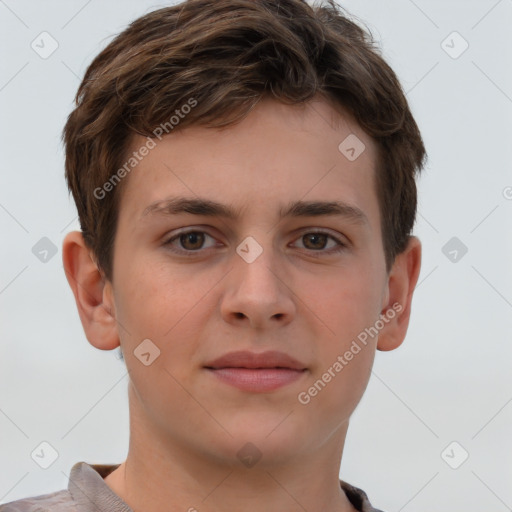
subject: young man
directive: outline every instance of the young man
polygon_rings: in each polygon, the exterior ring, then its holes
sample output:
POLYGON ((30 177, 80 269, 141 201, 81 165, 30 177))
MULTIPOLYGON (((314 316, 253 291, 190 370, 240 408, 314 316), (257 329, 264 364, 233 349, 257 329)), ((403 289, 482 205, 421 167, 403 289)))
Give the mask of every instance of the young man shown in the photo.
POLYGON ((65 124, 66 177, 78 209, 82 231, 68 233, 63 244, 64 267, 88 341, 96 348, 109 351, 121 345, 129 375, 130 443, 126 462, 105 466, 82 462, 73 465, 68 489, 0 506, 2 512, 48 510, 168 512, 375 511, 364 492, 338 478, 349 419, 367 387, 376 350, 393 350, 403 342, 409 322, 412 295, 420 270, 421 246, 411 234, 416 210, 415 177, 426 159, 424 145, 395 74, 375 51, 367 34, 343 15, 334 3, 313 7, 300 0, 191 0, 144 15, 118 36, 91 64, 77 94, 77 106, 65 124))

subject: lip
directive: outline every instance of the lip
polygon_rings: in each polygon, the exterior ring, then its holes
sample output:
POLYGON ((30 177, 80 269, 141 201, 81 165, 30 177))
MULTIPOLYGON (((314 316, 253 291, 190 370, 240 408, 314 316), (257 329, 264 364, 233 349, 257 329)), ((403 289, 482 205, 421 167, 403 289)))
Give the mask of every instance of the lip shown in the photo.
POLYGON ((205 369, 225 383, 244 391, 253 392, 267 392, 272 391, 297 381, 307 372, 307 367, 292 357, 282 352, 270 351, 259 353, 244 351, 239 351, 227 354, 205 365, 205 369))
POLYGON ((219 369, 208 369, 206 370, 225 383, 247 392, 261 393, 273 391, 296 381, 306 373, 306 370, 296 370, 285 368, 252 369, 244 368, 223 368, 219 369))
POLYGON ((213 369, 232 368, 261 369, 270 369, 281 368, 295 370, 305 370, 307 366, 285 353, 276 351, 268 351, 260 353, 256 353, 248 351, 236 351, 224 355, 204 365, 207 368, 213 369))

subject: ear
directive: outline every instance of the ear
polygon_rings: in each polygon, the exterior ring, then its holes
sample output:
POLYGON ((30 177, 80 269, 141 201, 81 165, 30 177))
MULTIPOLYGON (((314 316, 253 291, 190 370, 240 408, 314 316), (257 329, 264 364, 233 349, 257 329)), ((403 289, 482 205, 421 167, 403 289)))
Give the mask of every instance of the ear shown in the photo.
POLYGON ((102 350, 111 350, 120 345, 115 314, 115 306, 113 298, 112 283, 104 278, 92 256, 91 251, 86 247, 81 231, 74 231, 67 234, 64 239, 62 253, 64 270, 69 284, 73 292, 82 324, 88 341, 95 347, 102 350))
POLYGON ((385 325, 379 334, 377 349, 383 351, 393 350, 400 346, 405 337, 409 323, 413 293, 419 276, 421 264, 421 244, 418 238, 411 236, 405 250, 396 257, 388 277, 387 291, 384 307, 381 312, 385 325))

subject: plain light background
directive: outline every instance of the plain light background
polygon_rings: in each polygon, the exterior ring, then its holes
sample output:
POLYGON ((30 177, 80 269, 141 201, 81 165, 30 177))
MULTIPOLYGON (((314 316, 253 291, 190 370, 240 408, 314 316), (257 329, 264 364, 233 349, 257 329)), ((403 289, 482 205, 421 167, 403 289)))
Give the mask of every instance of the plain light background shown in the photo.
MULTIPOLYGON (((369 26, 390 65, 398 74, 423 135, 430 159, 419 184, 419 210, 415 233, 423 242, 423 263, 407 338, 399 350, 377 353, 372 378, 351 422, 342 461, 341 478, 365 490, 376 507, 388 511, 448 510, 470 512, 511 510, 512 506, 512 260, 512 127, 512 0, 387 0, 350 1, 338 2, 369 26)), ((1 347, 0 371, 0 503, 66 488, 70 467, 77 461, 112 464, 125 460, 129 437, 126 369, 115 353, 95 350, 85 338, 61 262, 61 243, 66 232, 78 228, 75 206, 66 191, 60 135, 81 77, 94 56, 129 22, 148 11, 170 4, 145 1, 0 0, 0 141, 1 145, 0 222, 2 241, 0 268, 1 347), (59 454, 48 470, 38 466, 30 455, 47 441, 59 454), (45 37, 47 51, 52 41, 41 32, 48 32, 59 47, 45 60, 30 45, 45 37), (51 247, 45 263, 36 256, 41 247, 51 247)))

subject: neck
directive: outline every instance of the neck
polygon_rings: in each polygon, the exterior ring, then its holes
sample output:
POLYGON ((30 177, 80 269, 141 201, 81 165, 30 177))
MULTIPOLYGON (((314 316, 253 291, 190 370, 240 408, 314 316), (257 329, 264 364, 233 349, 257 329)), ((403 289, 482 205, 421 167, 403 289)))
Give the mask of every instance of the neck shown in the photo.
POLYGON ((218 453, 207 453, 170 436, 144 421, 143 416, 130 406, 130 444, 127 459, 113 472, 105 478, 105 483, 135 511, 154 512, 215 512, 237 510, 248 512, 280 512, 284 510, 292 512, 351 512, 355 510, 341 488, 338 475, 348 422, 344 423, 322 446, 288 457, 275 458, 263 456, 253 467, 244 466, 237 457, 219 457, 218 453))

